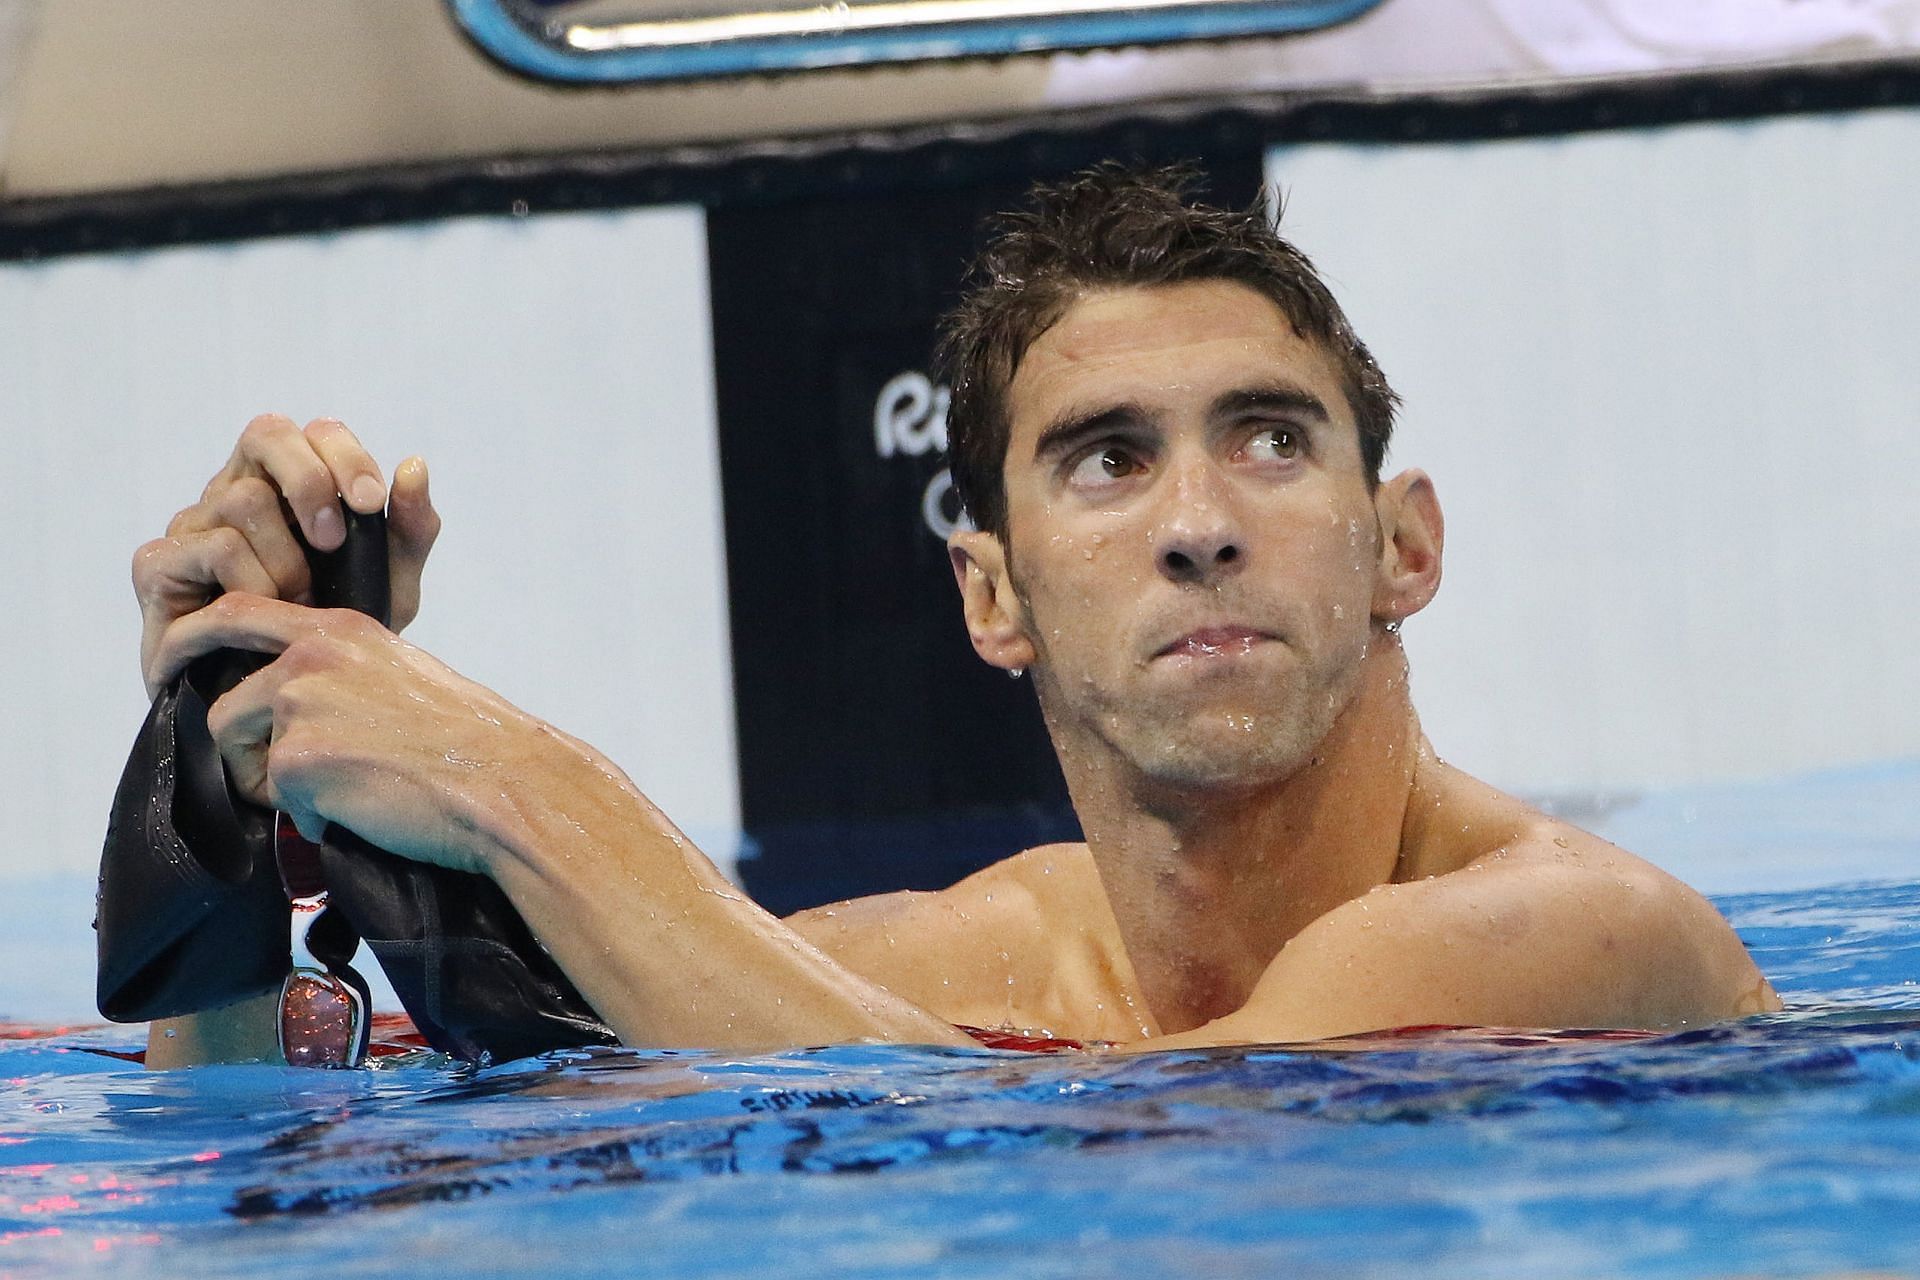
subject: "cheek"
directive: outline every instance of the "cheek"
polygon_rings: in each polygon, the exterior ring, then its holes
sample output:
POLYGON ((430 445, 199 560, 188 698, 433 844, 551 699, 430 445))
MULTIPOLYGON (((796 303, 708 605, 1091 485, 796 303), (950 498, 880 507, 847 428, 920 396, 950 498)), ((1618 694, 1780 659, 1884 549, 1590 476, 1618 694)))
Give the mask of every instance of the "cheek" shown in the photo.
POLYGON ((1307 605, 1308 621, 1334 631, 1369 614, 1374 582, 1377 538, 1370 512, 1362 515, 1346 507, 1331 505, 1312 518, 1299 521, 1282 531, 1271 553, 1284 567, 1282 571, 1294 584, 1297 599, 1307 605))
POLYGON ((1144 589, 1139 547, 1128 548, 1127 539, 1108 530, 1073 534, 1053 534, 1040 545, 1026 549, 1013 580, 1029 635, 1047 654, 1084 657, 1114 647, 1113 642, 1144 589))
POLYGON ((1321 520, 1315 523, 1310 538, 1315 562, 1324 566, 1328 573, 1351 578, 1370 579, 1375 571, 1379 548, 1378 528, 1372 508, 1349 503, 1329 502, 1321 520))

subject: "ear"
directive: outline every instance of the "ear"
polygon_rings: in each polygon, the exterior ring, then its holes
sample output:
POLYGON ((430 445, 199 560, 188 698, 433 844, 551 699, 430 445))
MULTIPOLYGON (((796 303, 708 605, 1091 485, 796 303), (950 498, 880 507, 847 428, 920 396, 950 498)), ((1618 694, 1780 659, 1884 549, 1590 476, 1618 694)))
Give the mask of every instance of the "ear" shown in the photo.
POLYGON ((1412 469, 1380 484, 1375 493, 1376 516, 1383 537, 1372 606, 1374 620, 1395 626, 1430 603, 1440 586, 1445 524, 1433 484, 1424 472, 1412 469))
POLYGON ((991 665, 1006 671, 1032 666, 1036 652, 1025 628, 1025 611, 1011 582, 1004 547, 991 532, 962 529, 948 536, 949 557, 962 600, 965 623, 976 652, 991 665))

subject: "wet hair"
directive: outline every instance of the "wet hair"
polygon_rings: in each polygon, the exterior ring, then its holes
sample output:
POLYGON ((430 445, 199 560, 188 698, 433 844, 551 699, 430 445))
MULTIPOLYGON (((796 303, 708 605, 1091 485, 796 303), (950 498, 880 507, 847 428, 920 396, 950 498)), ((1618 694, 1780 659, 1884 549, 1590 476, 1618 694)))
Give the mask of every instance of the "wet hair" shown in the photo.
POLYGON ((1034 186, 1026 209, 1000 215, 989 224, 991 238, 968 270, 959 304, 942 320, 937 361, 952 394, 948 420, 950 466, 956 492, 973 523, 1006 539, 1007 519, 1004 466, 1010 436, 1009 389, 1025 351, 1088 290, 1222 280, 1246 285, 1275 302, 1300 337, 1318 344, 1334 361, 1355 419, 1369 487, 1377 483, 1390 438, 1397 396, 1307 258, 1281 236, 1264 192, 1244 211, 1210 206, 1189 198, 1203 176, 1191 165, 1144 169, 1107 161, 1061 182, 1034 186))

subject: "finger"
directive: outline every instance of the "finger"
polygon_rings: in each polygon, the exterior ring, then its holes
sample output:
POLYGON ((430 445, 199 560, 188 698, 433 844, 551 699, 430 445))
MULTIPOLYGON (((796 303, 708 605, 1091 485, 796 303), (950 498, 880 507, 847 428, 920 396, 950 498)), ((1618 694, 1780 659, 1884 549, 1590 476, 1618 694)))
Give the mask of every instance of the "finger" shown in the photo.
POLYGON ((226 526, 180 538, 157 539, 140 547, 133 561, 133 582, 142 617, 141 666, 150 697, 176 673, 157 666, 163 634, 178 619, 200 609, 225 590, 271 595, 277 590, 272 578, 259 564, 243 535, 226 526))
POLYGON ((423 458, 416 456, 403 461, 395 473, 389 502, 388 521, 391 614, 393 630, 400 631, 417 616, 421 595, 421 581, 424 565, 443 525, 430 500, 428 469, 423 458))
POLYGON ((336 611, 318 611, 254 594, 231 591, 198 610, 179 617, 166 626, 148 666, 150 687, 160 687, 180 673, 193 659, 226 647, 278 655, 301 637, 322 633, 336 616, 336 611))
POLYGON ((271 663, 240 682, 208 707, 207 725, 225 766, 234 791, 257 804, 278 807, 275 798, 271 795, 269 757, 274 725, 273 703, 283 676, 271 663))
POLYGON ((240 531, 248 544, 255 559, 274 585, 274 590, 263 591, 251 586, 241 589, 301 602, 310 591, 311 577, 307 557, 287 523, 286 514, 277 492, 262 478, 245 476, 226 487, 213 502, 214 509, 226 526, 240 531))
POLYGON ((353 509, 362 513, 380 511, 386 504, 387 492, 377 464, 351 431, 337 419, 319 418, 308 424, 303 435, 328 468, 337 493, 344 496, 353 509))
POLYGON ((321 550, 336 550, 344 537, 345 526, 338 499, 338 489, 332 473, 306 436, 286 416, 262 415, 249 422, 225 471, 210 485, 204 502, 217 497, 218 490, 247 475, 265 476, 286 500, 309 544, 321 550))
MULTIPOLYGON (((164 535, 170 538, 203 531, 215 527, 219 522, 218 515, 204 501, 180 510, 167 524, 164 535)), ((214 485, 209 485, 209 493, 213 490, 214 485)))

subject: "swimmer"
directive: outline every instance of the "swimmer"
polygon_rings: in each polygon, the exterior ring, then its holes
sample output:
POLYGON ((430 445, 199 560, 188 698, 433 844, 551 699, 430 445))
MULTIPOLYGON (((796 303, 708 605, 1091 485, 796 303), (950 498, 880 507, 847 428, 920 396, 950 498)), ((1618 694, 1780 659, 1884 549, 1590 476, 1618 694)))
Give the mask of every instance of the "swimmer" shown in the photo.
MULTIPOLYGON (((839 1042, 970 1043, 961 1025, 1061 1037, 1137 1050, 1301 1041, 1414 1025, 1674 1029, 1781 1007, 1733 932, 1704 898, 1645 862, 1450 767, 1430 748, 1413 705, 1400 631, 1440 586, 1444 522, 1433 482, 1417 469, 1382 475, 1396 397, 1321 281, 1264 215, 1192 203, 1178 174, 1103 166, 1036 193, 1032 210, 1005 219, 943 335, 954 481, 974 524, 948 542, 966 628, 982 660, 1031 678, 1087 841, 1025 850, 942 891, 886 894, 775 918, 741 895, 611 761, 364 617, 307 608, 305 568, 281 504, 316 547, 340 543, 340 507, 390 510, 396 630, 418 610, 420 571, 438 530, 421 461, 409 460, 387 488, 376 463, 340 422, 256 418, 203 496, 135 558, 147 687, 158 690, 194 656, 230 646, 278 656, 213 706, 209 721, 236 790, 316 832, 330 820, 399 855, 492 877, 592 1005, 628 1044, 750 1051, 839 1042)), ((272 1055, 273 997, 155 1026, 153 1063, 272 1055)))

